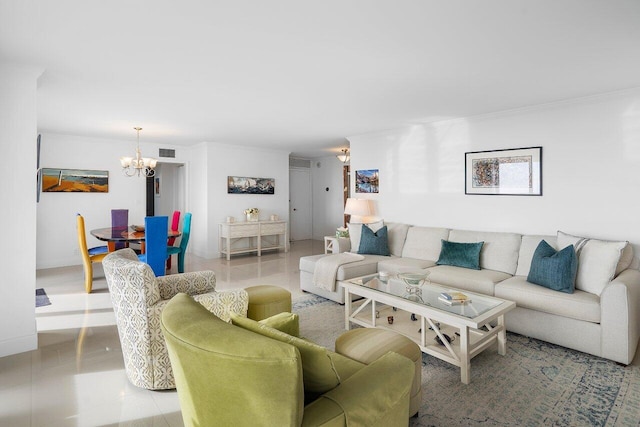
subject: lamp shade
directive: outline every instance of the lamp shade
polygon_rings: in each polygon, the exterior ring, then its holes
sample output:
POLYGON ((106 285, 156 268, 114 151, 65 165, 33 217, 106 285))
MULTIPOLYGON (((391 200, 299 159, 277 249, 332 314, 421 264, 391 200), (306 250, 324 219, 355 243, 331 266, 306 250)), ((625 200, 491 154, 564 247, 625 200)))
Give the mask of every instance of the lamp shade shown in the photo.
POLYGON ((345 209, 344 213, 348 215, 352 215, 364 217, 365 216, 369 216, 372 214, 370 205, 369 200, 365 199, 348 198, 345 205, 345 209))

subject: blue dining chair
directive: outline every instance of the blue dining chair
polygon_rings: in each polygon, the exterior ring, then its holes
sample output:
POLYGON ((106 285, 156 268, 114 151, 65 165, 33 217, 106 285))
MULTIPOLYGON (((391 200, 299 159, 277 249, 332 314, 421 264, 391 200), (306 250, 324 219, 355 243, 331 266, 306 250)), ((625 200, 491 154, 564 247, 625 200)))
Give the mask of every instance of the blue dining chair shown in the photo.
POLYGON ((175 254, 179 255, 178 256, 178 273, 184 273, 184 263, 186 252, 187 247, 190 235, 191 222, 192 214, 187 212, 184 217, 183 224, 183 229, 181 235, 180 245, 176 247, 172 246, 167 247, 167 252, 169 257, 175 254))
POLYGON ((165 276, 165 264, 167 257, 168 223, 168 216, 154 216, 152 217, 145 217, 145 253, 138 255, 140 260, 150 265, 156 277, 165 276))
MULTIPOLYGON (((125 231, 127 231, 128 225, 128 209, 111 209, 112 227, 112 232, 116 234, 120 234, 125 231)), ((129 246, 127 242, 115 242, 115 249, 121 249, 129 246)))

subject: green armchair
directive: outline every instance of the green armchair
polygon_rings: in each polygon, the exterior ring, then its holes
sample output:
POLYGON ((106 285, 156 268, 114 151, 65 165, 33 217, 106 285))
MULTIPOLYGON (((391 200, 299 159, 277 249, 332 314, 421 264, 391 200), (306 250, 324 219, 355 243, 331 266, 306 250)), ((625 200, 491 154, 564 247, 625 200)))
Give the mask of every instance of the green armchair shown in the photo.
POLYGON ((222 425, 247 426, 407 426, 409 421, 409 408, 410 392, 415 370, 413 361, 391 351, 369 365, 363 366, 354 361, 341 375, 336 386, 322 393, 306 393, 308 400, 305 405, 305 378, 309 372, 296 346, 223 321, 208 311, 186 294, 178 294, 168 302, 162 313, 161 324, 174 373, 185 427, 222 425))

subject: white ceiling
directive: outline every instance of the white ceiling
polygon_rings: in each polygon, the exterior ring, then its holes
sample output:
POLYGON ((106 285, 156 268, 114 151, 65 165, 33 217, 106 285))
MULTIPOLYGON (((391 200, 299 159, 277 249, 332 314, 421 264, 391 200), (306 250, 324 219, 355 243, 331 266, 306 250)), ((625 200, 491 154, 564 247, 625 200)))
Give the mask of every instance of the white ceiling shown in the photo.
POLYGON ((141 140, 187 145, 204 141, 269 147, 311 157, 326 155, 348 145, 344 137, 435 120, 482 114, 640 86, 640 1, 636 0, 467 0, 376 0, 172 0, 0 0, 0 61, 34 65, 45 69, 38 83, 38 131, 135 140, 134 126, 142 126, 141 140))

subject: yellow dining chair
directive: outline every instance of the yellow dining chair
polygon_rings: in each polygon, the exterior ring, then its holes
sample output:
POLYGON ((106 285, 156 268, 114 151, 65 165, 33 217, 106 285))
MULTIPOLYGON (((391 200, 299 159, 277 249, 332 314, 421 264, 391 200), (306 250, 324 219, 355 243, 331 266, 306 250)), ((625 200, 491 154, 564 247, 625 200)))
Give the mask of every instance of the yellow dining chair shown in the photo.
POLYGON ((86 239, 84 217, 78 213, 77 216, 77 229, 79 249, 83 260, 85 280, 85 288, 87 293, 91 293, 92 289, 93 271, 92 263, 97 262, 102 262, 102 259, 108 254, 108 250, 107 246, 103 246, 88 248, 86 239))

